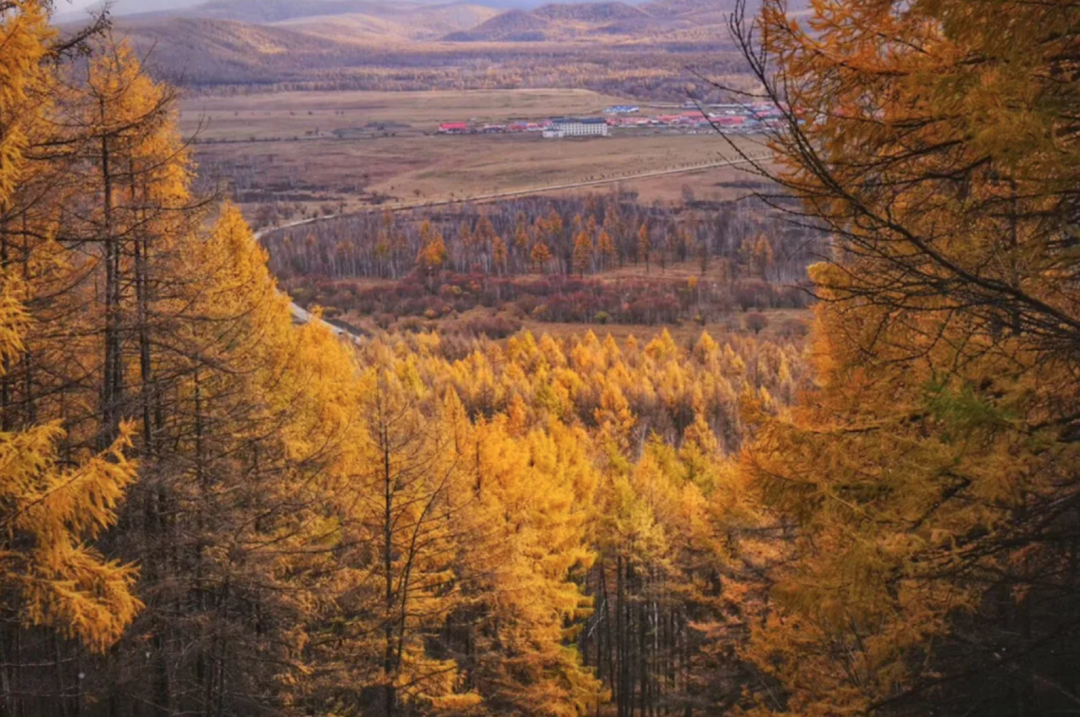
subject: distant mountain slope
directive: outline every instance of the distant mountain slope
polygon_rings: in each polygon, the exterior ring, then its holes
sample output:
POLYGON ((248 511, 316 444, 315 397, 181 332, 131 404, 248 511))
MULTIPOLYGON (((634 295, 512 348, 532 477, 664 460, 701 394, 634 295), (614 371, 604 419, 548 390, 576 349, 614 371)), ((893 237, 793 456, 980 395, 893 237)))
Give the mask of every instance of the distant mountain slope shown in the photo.
POLYGON ((468 31, 452 33, 444 38, 448 41, 457 42, 517 42, 542 41, 550 38, 558 30, 553 23, 532 13, 521 10, 511 10, 488 20, 468 31))
POLYGON ((645 11, 658 16, 674 16, 721 10, 729 13, 735 6, 735 0, 650 0, 641 6, 645 11))
POLYGON ((452 42, 516 42, 557 41, 590 38, 609 38, 615 36, 631 36, 639 32, 648 32, 652 18, 648 13, 625 2, 608 1, 603 2, 549 3, 530 11, 511 10, 469 30, 448 35, 445 39, 452 42))
POLYGON ((331 65, 349 52, 347 48, 326 39, 289 29, 271 26, 246 24, 233 21, 196 18, 170 18, 155 20, 117 20, 114 30, 129 40, 141 53, 148 52, 151 69, 159 76, 174 82, 182 82, 193 79, 201 84, 258 83, 281 80, 283 68, 305 68, 313 70, 331 65))
MULTIPOLYGON (((686 20, 691 19, 727 17, 736 7, 736 0, 649 0, 636 7, 649 14, 658 17, 665 17, 686 20)), ((788 0, 788 6, 790 13, 798 13, 804 11, 809 5, 810 0, 788 0)), ((761 0, 747 0, 745 11, 747 17, 752 17, 761 9, 761 0)))
POLYGON ((562 21, 571 21, 591 23, 599 23, 648 18, 648 14, 639 9, 624 2, 597 2, 593 3, 578 3, 570 4, 552 3, 544 5, 532 11, 533 15, 547 20, 562 21))
MULTIPOLYGON (((511 11, 466 31, 452 34, 445 40, 478 42, 587 40, 592 39, 613 42, 687 47, 696 44, 714 48, 728 43, 730 15, 737 8, 737 0, 651 0, 634 4, 612 0, 600 0, 595 2, 548 3, 529 11, 511 11)), ((792 16, 804 13, 810 0, 788 0, 792 16)), ((761 0, 746 0, 746 17, 752 17, 760 10, 761 0)))
MULTIPOLYGON (((236 23, 265 28, 273 26, 334 42, 370 44, 407 42, 436 39, 451 33, 475 27, 503 12, 487 5, 440 0, 210 0, 193 6, 179 6, 173 9, 122 16, 116 19, 121 30, 143 36, 155 34, 157 39, 169 46, 177 44, 194 46, 195 41, 205 38, 209 41, 208 52, 216 52, 218 38, 234 36, 241 31, 235 26, 223 26, 218 32, 205 23, 236 23), (195 32, 191 38, 174 38, 170 36, 174 31, 195 32)), ((89 16, 85 14, 72 20, 68 27, 84 24, 89 16)))
POLYGON ((736 0, 656 0, 636 5, 616 1, 561 3, 548 3, 531 11, 513 10, 485 22, 467 31, 455 33, 445 37, 448 42, 555 41, 589 38, 628 41, 662 41, 665 35, 672 34, 675 42, 690 29, 696 36, 707 36, 725 26, 736 0))
POLYGON ((317 15, 297 18, 274 23, 280 27, 284 27, 344 42, 372 42, 392 39, 407 41, 436 39, 450 33, 466 30, 493 18, 500 14, 499 10, 482 5, 462 3, 433 6, 420 6, 410 3, 395 5, 384 3, 378 7, 373 4, 362 12, 328 15, 317 15))
POLYGON ((681 96, 696 77, 685 69, 689 66, 719 73, 741 72, 741 58, 733 54, 725 21, 733 0, 664 0, 636 5, 616 0, 594 3, 547 3, 533 10, 500 11, 479 4, 490 0, 429 1, 425 0, 212 0, 194 8, 115 18, 115 33, 129 38, 157 77, 209 91, 220 85, 272 85, 278 88, 408 90, 507 87, 586 87, 638 97, 664 99, 681 96))

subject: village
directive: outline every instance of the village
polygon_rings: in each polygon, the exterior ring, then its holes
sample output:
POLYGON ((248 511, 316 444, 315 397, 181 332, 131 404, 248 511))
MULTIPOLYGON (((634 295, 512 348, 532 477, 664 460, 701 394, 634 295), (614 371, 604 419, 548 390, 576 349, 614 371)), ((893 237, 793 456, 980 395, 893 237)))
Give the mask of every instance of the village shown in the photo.
POLYGON ((603 117, 559 117, 530 120, 517 120, 502 124, 472 121, 440 123, 437 133, 449 135, 521 133, 536 133, 547 139, 559 139, 567 137, 608 136, 614 131, 659 130, 667 132, 693 133, 700 131, 718 131, 734 134, 749 134, 761 131, 781 121, 782 111, 772 103, 738 104, 716 104, 703 107, 688 102, 680 111, 663 114, 643 115, 638 105, 617 105, 605 108, 603 117))

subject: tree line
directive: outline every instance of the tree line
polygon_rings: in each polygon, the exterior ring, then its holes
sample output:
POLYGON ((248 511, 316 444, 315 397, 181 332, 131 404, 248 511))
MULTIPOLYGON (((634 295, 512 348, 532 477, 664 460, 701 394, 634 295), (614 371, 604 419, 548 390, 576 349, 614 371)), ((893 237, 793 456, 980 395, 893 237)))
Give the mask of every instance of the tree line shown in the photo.
POLYGON ((825 252, 824 236, 812 228, 793 227, 760 201, 698 202, 691 197, 677 205, 637 203, 635 193, 614 192, 604 195, 592 193, 568 198, 527 197, 485 205, 465 204, 444 210, 416 209, 403 212, 361 213, 323 220, 270 233, 265 239, 274 273, 284 279, 302 276, 336 279, 358 277, 401 278, 419 269, 423 274, 443 270, 499 276, 535 274, 582 276, 630 266, 662 274, 672 263, 693 262, 703 275, 722 261, 730 280, 751 276, 780 284, 793 284, 805 275, 806 266, 825 252))

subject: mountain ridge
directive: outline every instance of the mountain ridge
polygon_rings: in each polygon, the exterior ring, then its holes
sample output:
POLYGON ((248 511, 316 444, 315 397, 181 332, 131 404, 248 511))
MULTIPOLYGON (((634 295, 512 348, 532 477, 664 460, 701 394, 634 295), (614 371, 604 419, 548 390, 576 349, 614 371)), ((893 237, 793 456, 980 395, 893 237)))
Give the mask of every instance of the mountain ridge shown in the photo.
POLYGON ((634 5, 616 0, 606 0, 601 2, 546 3, 532 10, 512 10, 485 21, 473 28, 449 34, 443 39, 449 42, 544 42, 585 39, 624 40, 629 41, 646 37, 662 39, 665 34, 693 29, 699 32, 707 32, 710 27, 725 28, 729 16, 735 5, 734 0, 655 0, 634 5))

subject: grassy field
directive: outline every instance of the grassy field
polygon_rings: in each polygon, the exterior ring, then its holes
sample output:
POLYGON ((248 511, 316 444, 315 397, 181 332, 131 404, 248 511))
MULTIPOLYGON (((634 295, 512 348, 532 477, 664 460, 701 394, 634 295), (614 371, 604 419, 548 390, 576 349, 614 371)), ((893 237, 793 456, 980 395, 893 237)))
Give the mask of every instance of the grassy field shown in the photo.
POLYGON ((331 92, 291 92, 192 98, 181 103, 181 127, 186 136, 197 132, 200 140, 233 140, 308 137, 317 130, 322 136, 337 130, 356 131, 380 131, 370 126, 383 124, 400 135, 435 131, 439 123, 450 121, 505 121, 509 119, 599 113, 608 105, 624 103, 625 99, 584 90, 564 89, 484 91, 377 92, 355 91, 331 92))
MULTIPOLYGON (((243 206, 274 201, 297 202, 310 212, 350 210, 379 205, 423 205, 503 192, 531 191, 557 185, 600 180, 640 192, 643 201, 678 199, 685 184, 700 198, 730 198, 744 193, 745 174, 737 168, 721 168, 649 179, 631 179, 646 172, 688 168, 736 156, 723 139, 713 134, 621 134, 608 138, 545 140, 536 134, 443 136, 434 134, 439 122, 472 120, 480 122, 570 114, 594 114, 620 99, 591 92, 572 90, 513 90, 503 91, 396 93, 374 92, 329 92, 265 94, 188 100, 183 106, 181 122, 185 134, 197 134, 196 154, 205 174, 232 185, 243 206)), ((753 138, 738 139, 756 152, 753 138)), ((605 185, 587 191, 608 191, 605 185)))

